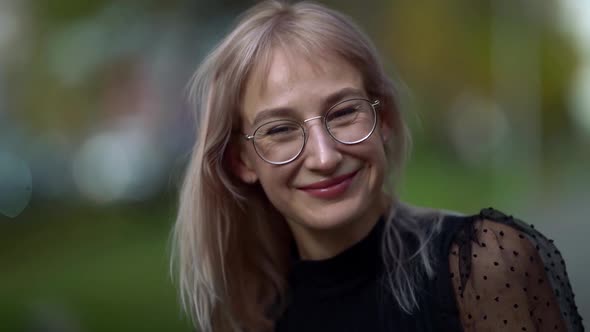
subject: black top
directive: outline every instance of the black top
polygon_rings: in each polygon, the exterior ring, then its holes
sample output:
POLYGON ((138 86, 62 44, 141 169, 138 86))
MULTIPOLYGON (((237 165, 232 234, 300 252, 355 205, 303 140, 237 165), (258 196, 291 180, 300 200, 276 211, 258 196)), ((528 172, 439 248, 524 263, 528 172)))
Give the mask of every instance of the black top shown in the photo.
POLYGON ((575 305, 564 262, 553 244, 531 226, 492 209, 486 209, 473 216, 445 216, 440 230, 431 242, 438 254, 435 267, 436 277, 425 279, 419 293, 419 308, 410 314, 403 312, 385 286, 383 279, 384 268, 381 256, 381 243, 385 222, 381 219, 364 239, 332 258, 316 261, 297 261, 292 268, 287 309, 276 324, 276 332, 383 331, 539 331, 583 331, 582 322, 575 305))

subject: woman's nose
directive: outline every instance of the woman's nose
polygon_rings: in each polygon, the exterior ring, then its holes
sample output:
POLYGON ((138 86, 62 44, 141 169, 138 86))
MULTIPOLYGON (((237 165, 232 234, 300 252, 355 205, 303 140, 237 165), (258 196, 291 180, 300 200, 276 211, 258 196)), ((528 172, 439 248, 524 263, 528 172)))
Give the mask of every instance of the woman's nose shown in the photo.
POLYGON ((305 167, 311 170, 320 172, 329 173, 337 167, 342 159, 342 155, 337 148, 337 143, 327 131, 320 118, 318 121, 314 121, 307 123, 308 127, 308 135, 304 153, 305 162, 304 163, 305 167))

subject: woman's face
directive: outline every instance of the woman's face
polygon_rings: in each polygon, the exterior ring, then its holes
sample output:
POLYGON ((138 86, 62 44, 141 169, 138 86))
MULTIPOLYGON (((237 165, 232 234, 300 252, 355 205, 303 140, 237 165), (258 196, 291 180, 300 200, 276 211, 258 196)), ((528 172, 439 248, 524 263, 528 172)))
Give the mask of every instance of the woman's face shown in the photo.
MULTIPOLYGON (((259 181, 267 197, 288 222, 297 240, 313 233, 329 230, 352 228, 359 223, 372 224, 383 212, 384 195, 382 189, 387 164, 383 143, 389 132, 389 126, 380 120, 374 132, 366 141, 353 145, 345 145, 334 140, 326 130, 321 119, 314 119, 304 124, 308 135, 304 149, 297 159, 284 165, 269 164, 258 156, 251 142, 244 139, 236 172, 245 182, 252 183, 259 181)), ((321 60, 312 65, 307 61, 296 57, 287 57, 281 50, 275 52, 267 75, 254 74, 247 83, 242 104, 243 133, 251 135, 261 124, 278 119, 291 119, 301 123, 306 119, 323 115, 336 103, 353 98, 371 98, 365 92, 361 73, 346 62, 336 58, 321 60)))

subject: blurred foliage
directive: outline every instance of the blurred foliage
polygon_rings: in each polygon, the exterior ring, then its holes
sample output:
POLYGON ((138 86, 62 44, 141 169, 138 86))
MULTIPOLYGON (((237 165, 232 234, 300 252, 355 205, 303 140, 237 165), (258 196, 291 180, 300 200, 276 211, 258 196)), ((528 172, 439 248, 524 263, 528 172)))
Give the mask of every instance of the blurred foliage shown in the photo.
MULTIPOLYGON (((540 115, 543 123, 542 132, 546 138, 555 133, 572 133, 566 110, 569 85, 578 66, 577 51, 572 39, 558 29, 556 1, 549 1, 542 4, 521 2, 509 4, 505 1, 497 1, 495 6, 510 6, 506 12, 495 13, 493 1, 456 1, 449 3, 431 0, 421 2, 401 1, 391 2, 390 10, 385 12, 381 30, 388 33, 377 33, 376 37, 386 52, 386 57, 394 63, 402 79, 406 81, 413 91, 419 91, 419 98, 430 102, 418 111, 429 114, 425 125, 435 125, 440 123, 456 97, 467 90, 492 99, 498 92, 494 82, 494 29, 499 29, 499 48, 512 59, 508 66, 517 73, 522 65, 535 59, 522 58, 524 38, 531 37, 539 39, 538 50, 532 50, 534 56, 540 58, 539 65, 541 85, 540 115)), ((437 127, 428 127, 426 133, 437 132, 437 127)), ((519 93, 523 87, 514 86, 514 93, 519 93)), ((521 111, 510 108, 508 113, 521 111)), ((534 73, 521 72, 525 75, 533 75, 534 73)))
POLYGON ((168 201, 157 201, 131 205, 107 208, 77 204, 35 204, 19 217, 19 223, 0 223, 0 246, 0 331, 131 331, 148 330, 171 331, 188 331, 188 323, 181 315, 169 273, 168 249, 169 233, 174 214, 168 201))

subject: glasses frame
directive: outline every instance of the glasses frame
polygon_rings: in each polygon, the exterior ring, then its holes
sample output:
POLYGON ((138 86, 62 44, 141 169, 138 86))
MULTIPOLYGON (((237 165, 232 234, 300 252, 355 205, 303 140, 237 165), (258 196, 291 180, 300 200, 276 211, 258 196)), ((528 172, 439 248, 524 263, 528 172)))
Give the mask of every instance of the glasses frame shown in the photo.
POLYGON ((306 119, 301 122, 293 120, 275 120, 264 123, 258 126, 254 131, 252 135, 243 134, 243 137, 247 140, 252 142, 254 149, 259 157, 266 162, 273 165, 284 165, 293 161, 299 157, 305 148, 307 141, 309 135, 305 124, 316 119, 321 119, 325 129, 328 133, 336 142, 347 145, 353 145, 358 144, 368 139, 374 133, 378 120, 376 107, 380 105, 380 101, 375 99, 372 103, 369 99, 363 98, 351 98, 339 102, 329 108, 325 115, 316 116, 306 119), (287 121, 298 125, 303 130, 304 141, 301 147, 295 156, 285 161, 279 162, 271 161, 263 157, 256 146, 254 139, 257 132, 261 127, 276 121, 287 121), (339 105, 355 100, 360 100, 368 102, 371 106, 374 118, 374 123, 369 133, 360 139, 352 142, 344 142, 339 140, 332 134, 325 118, 331 111, 339 105))

